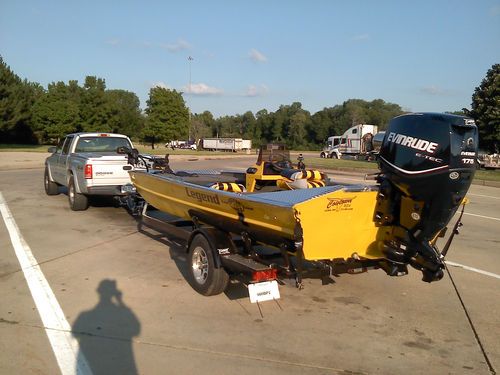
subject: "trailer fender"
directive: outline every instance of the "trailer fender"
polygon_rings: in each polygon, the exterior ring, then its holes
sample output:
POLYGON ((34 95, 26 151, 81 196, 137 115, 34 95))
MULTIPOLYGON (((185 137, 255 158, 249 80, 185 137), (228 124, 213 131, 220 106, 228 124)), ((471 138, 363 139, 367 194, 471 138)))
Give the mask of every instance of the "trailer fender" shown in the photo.
POLYGON ((212 227, 208 228, 203 226, 202 228, 198 228, 192 232, 189 237, 186 248, 186 252, 188 251, 194 238, 198 235, 202 235, 206 238, 212 249, 212 253, 214 257, 214 263, 217 269, 218 268, 222 267, 222 263, 221 258, 224 255, 236 252, 235 246, 229 234, 218 229, 212 227))

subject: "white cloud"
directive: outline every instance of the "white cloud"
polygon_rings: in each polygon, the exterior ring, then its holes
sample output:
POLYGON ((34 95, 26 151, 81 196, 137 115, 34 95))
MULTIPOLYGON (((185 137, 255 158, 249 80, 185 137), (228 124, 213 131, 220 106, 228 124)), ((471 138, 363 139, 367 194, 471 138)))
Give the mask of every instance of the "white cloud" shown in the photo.
POLYGON ((203 83, 193 83, 193 84, 186 86, 183 87, 183 91, 187 94, 204 96, 213 95, 219 95, 223 94, 223 90, 215 87, 208 86, 207 84, 203 83))
POLYGON ((115 46, 119 44, 120 44, 120 40, 115 38, 107 39, 105 43, 109 45, 115 46))
POLYGON ((351 40, 354 41, 360 42, 369 40, 370 39, 370 35, 366 33, 362 34, 361 34, 351 37, 351 40))
POLYGON ((431 86, 427 86, 420 88, 420 92, 427 95, 438 96, 452 96, 457 94, 456 90, 444 89, 435 85, 429 85, 431 86))
POLYGON ((254 61, 254 62, 263 63, 267 62, 267 57, 259 51, 255 49, 252 49, 249 53, 248 55, 250 59, 254 61))
POLYGON ((250 97, 255 97, 262 96, 266 95, 269 91, 268 87, 266 85, 262 84, 258 86, 254 85, 248 85, 246 90, 243 96, 250 97))
POLYGON ((160 44, 161 47, 166 49, 170 52, 174 53, 179 52, 185 50, 190 50, 192 47, 188 42, 182 39, 180 39, 176 41, 178 42, 166 44, 160 44))
POLYGON ((500 16, 500 5, 495 5, 490 8, 490 15, 494 17, 499 16, 500 16))

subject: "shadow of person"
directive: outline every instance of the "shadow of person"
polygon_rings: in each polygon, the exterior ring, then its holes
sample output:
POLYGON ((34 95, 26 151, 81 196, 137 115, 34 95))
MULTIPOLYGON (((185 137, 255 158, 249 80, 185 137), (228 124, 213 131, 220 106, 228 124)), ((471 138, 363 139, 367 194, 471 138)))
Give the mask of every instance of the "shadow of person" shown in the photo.
POLYGON ((73 325, 72 330, 74 337, 79 341, 79 359, 85 358, 91 370, 93 375, 108 374, 138 374, 132 347, 132 338, 140 334, 140 322, 129 307, 124 304, 121 291, 117 289, 116 280, 104 279, 100 283, 97 289, 99 296, 99 301, 93 309, 80 313, 73 325))

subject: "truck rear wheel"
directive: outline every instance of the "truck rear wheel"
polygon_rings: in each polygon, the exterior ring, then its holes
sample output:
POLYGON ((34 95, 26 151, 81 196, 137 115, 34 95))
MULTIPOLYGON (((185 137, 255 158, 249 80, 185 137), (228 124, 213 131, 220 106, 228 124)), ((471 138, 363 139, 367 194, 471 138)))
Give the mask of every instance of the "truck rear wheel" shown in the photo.
POLYGON ((45 191, 47 195, 58 195, 59 193, 59 185, 56 183, 50 180, 49 172, 48 171, 47 167, 45 168, 44 179, 44 183, 45 191))
POLYGON ((201 234, 197 234, 194 238, 190 245, 188 259, 190 282, 191 286, 199 293, 206 296, 221 294, 227 287, 229 280, 229 276, 223 268, 216 268, 214 258, 214 251, 205 236, 201 234))
POLYGON ((88 198, 88 197, 83 194, 79 193, 77 193, 74 182, 74 177, 72 176, 69 181, 68 186, 68 197, 70 208, 74 211, 82 211, 87 209, 89 205, 88 198))

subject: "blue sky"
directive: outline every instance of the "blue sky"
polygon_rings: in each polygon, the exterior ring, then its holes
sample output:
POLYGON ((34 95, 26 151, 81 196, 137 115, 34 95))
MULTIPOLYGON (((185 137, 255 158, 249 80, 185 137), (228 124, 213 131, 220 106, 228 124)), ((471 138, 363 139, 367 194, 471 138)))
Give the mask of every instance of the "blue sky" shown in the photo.
POLYGON ((18 76, 46 85, 54 81, 78 80, 81 85, 86 75, 95 75, 105 79, 107 88, 133 91, 138 95, 144 109, 150 87, 159 85, 185 92, 185 100, 194 113, 210 110, 216 116, 263 110, 275 111, 280 105, 298 101, 312 113, 352 98, 371 100, 378 98, 401 105, 406 111, 451 111, 470 106, 471 95, 494 63, 500 63, 500 0, 452 1, 382 1, 293 1, 236 1, 75 1, 0 0, 0 55, 18 76), (191 90, 188 88, 191 64, 191 90))

